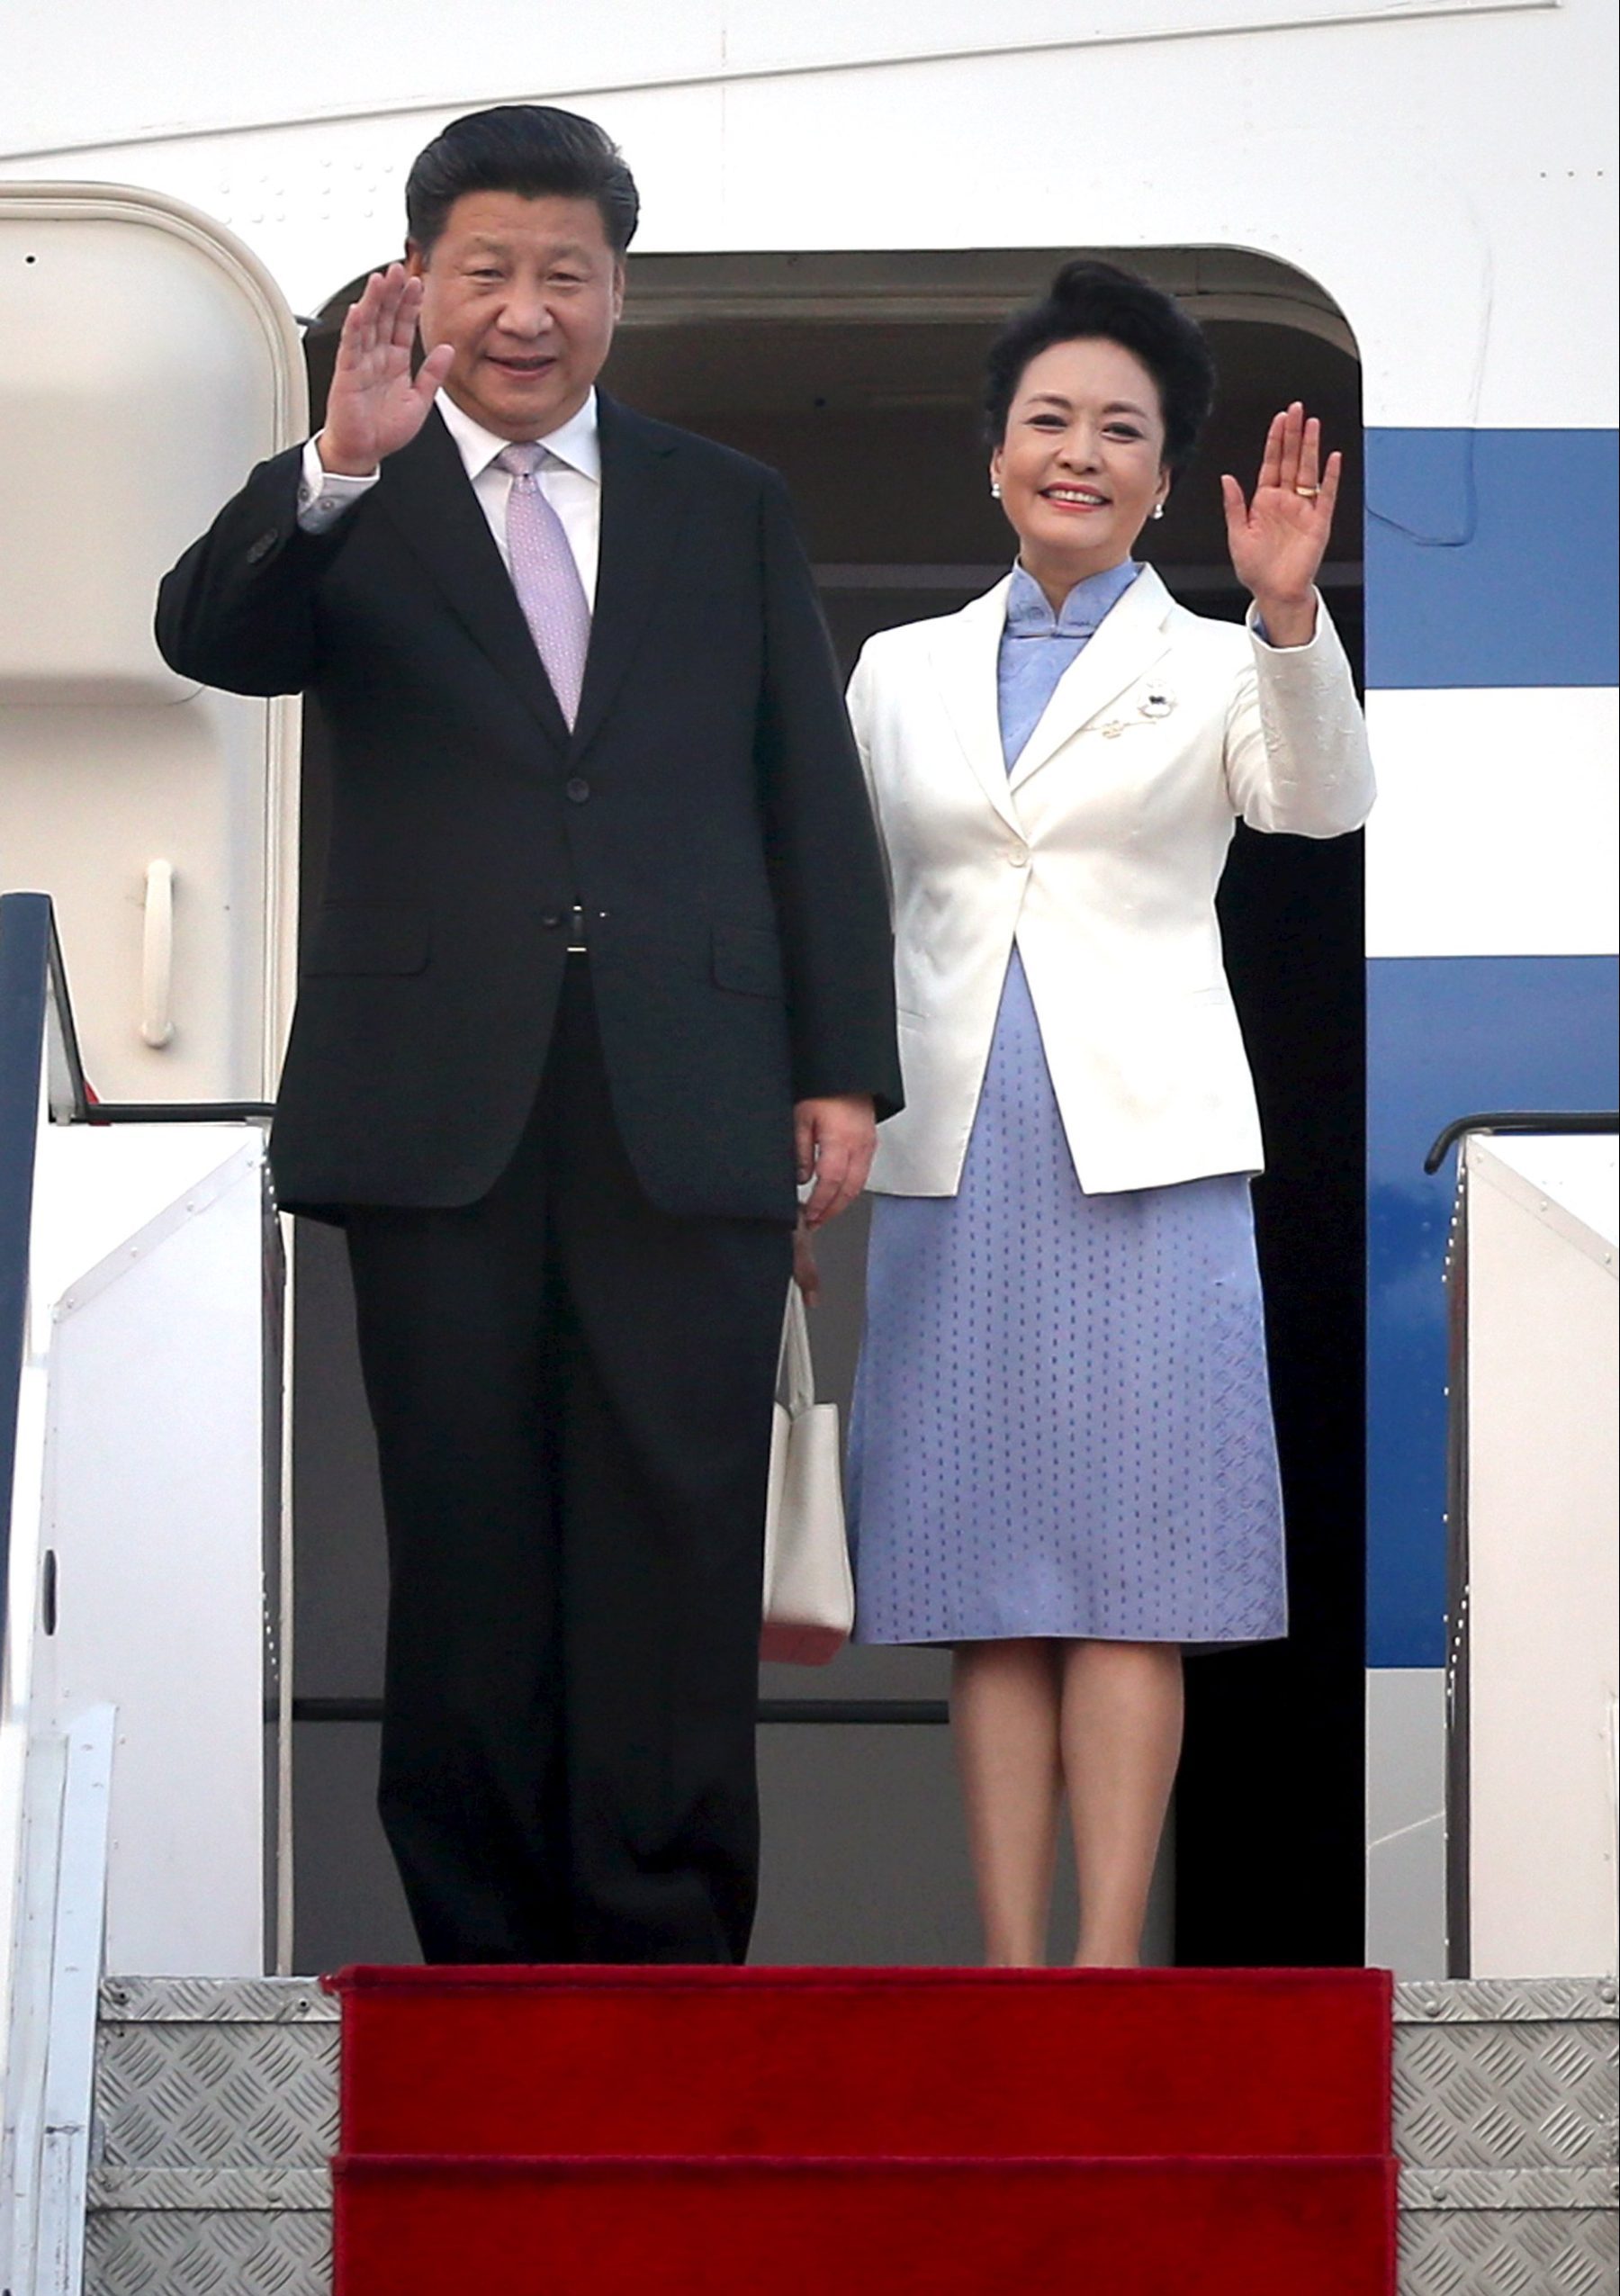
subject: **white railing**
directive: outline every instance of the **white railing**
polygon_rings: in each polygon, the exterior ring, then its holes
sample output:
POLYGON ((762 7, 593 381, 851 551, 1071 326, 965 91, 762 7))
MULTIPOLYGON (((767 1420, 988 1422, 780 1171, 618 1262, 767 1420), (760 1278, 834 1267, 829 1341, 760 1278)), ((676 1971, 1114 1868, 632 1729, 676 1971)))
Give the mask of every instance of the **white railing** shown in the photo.
POLYGON ((280 1715, 266 1697, 266 1624, 274 1655, 288 1589, 280 1569, 280 1248, 257 1109, 104 1107, 90 1100, 79 1075, 49 902, 35 895, 0 897, 0 2027, 5 2048, 0 2186, 0 2287, 11 2296, 79 2296, 97 1991, 103 1963, 173 1976, 256 1976, 270 1967, 278 1895, 266 1823, 280 1715))
POLYGON ((38 1675, 40 1647, 53 1627, 54 1591, 42 1541, 48 1503, 49 1336, 31 1276, 40 1148, 52 1117, 82 1112, 84 1096, 49 902, 35 895, 0 900, 0 2032, 4 2034, 4 2125, 0 2138, 0 2280, 13 2296, 76 2296, 82 2285, 96 1994, 101 1968, 114 1712, 105 1705, 87 1704, 67 1731, 40 1724, 38 1675))

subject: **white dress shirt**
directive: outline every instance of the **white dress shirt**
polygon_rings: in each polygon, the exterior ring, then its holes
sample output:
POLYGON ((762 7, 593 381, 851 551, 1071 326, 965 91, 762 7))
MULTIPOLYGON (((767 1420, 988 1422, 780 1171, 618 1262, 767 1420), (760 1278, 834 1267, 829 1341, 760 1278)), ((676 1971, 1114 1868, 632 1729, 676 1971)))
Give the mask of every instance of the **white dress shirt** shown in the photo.
MULTIPOLYGON (((539 441, 547 453, 537 472, 538 482, 563 527, 588 602, 594 608, 600 534, 600 460, 597 396, 593 389, 579 411, 566 423, 539 441)), ((508 473, 495 467, 495 458, 509 442, 474 421, 441 389, 436 397, 437 409, 456 446, 503 560, 507 560, 506 512, 512 481, 508 473)), ((379 473, 356 477, 326 472, 313 437, 305 446, 297 513, 300 528, 311 534, 326 530, 374 483, 379 473)))

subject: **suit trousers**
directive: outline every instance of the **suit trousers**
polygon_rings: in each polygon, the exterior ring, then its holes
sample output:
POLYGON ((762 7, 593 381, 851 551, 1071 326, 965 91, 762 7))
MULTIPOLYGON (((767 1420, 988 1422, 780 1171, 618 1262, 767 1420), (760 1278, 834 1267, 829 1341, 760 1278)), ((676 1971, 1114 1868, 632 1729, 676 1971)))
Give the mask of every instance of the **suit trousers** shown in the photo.
POLYGON ((791 1254, 790 1229, 772 1222, 675 1218, 653 1207, 633 1174, 614 1117, 594 1015, 589 959, 571 956, 546 1068, 514 1159, 484 1198, 455 1210, 350 1208, 346 1219, 363 1370, 378 1444, 392 1576, 379 1808, 428 1962, 730 1962, 744 1958, 754 1911, 759 1846, 754 1742, 764 1522, 775 1373, 791 1254))

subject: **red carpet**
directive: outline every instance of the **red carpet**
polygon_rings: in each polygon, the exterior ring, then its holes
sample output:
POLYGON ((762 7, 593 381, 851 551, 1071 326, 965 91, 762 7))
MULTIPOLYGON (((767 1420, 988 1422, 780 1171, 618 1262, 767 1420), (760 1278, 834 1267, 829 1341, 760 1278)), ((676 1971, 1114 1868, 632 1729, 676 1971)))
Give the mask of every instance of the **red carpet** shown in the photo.
POLYGON ((342 2156, 337 2165, 337 2296, 1392 2296, 1395 2172, 1390 2156, 1390 1984, 1383 1973, 578 1970, 355 1970, 334 1981, 344 2003, 342 2156))

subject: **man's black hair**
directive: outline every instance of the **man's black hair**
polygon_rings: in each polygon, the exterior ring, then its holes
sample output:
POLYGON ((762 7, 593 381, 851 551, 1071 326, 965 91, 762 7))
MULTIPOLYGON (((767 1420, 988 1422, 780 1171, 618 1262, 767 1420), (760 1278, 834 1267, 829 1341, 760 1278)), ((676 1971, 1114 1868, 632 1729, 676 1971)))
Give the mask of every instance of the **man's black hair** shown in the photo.
POLYGON ((616 145, 595 122, 549 105, 509 105, 488 109, 455 119, 418 155, 410 170, 405 194, 410 240, 428 257, 457 200, 470 193, 503 192, 533 198, 557 196, 593 200, 599 210, 608 243, 622 257, 636 230, 640 203, 633 177, 616 145))

